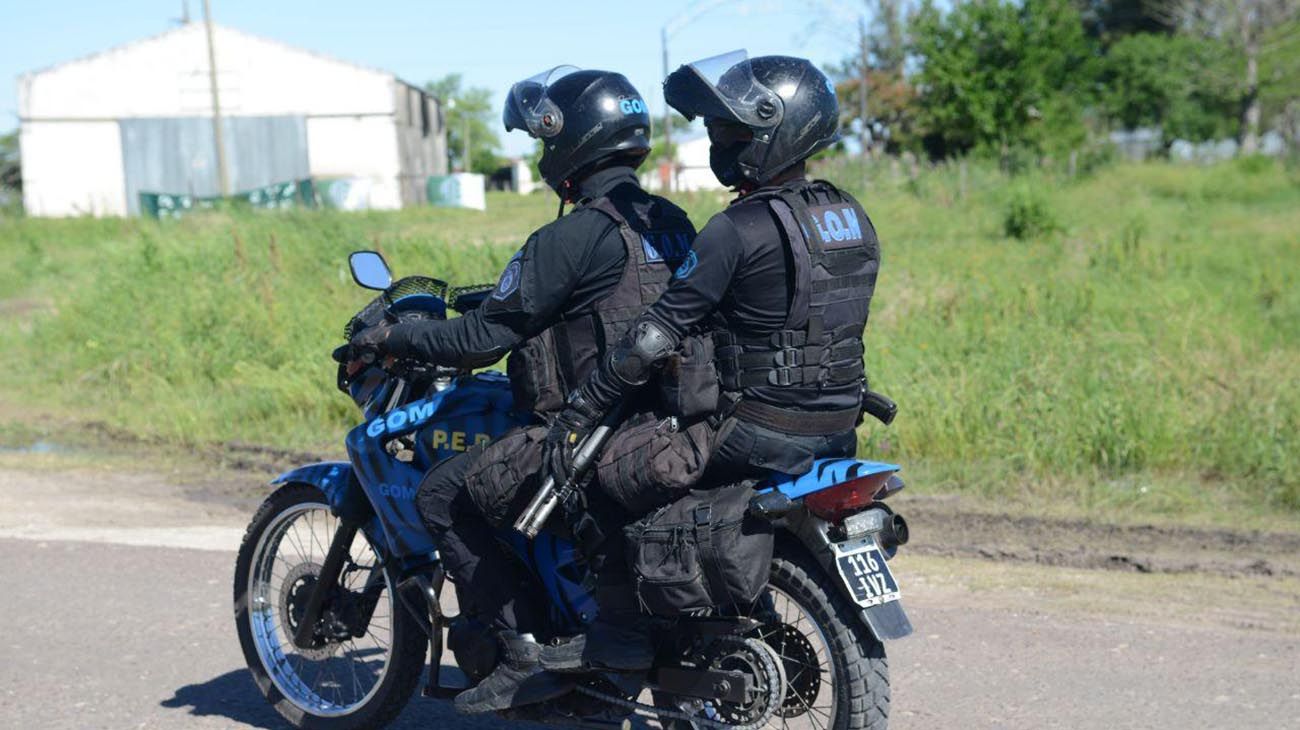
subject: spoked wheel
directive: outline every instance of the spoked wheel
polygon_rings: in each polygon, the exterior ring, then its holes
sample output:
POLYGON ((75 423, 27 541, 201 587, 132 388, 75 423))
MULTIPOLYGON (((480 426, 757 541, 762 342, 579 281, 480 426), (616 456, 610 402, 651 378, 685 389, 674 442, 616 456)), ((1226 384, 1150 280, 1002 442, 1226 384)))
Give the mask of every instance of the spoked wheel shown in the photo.
POLYGON ((890 694, 887 661, 883 646, 857 618, 858 609, 823 580, 812 579, 822 571, 807 567, 806 560, 779 556, 774 560, 768 593, 753 614, 764 622, 759 637, 780 656, 787 682, 784 703, 766 725, 781 730, 884 730, 888 725, 890 694))
POLYGON ((354 538, 336 590, 327 596, 310 641, 300 645, 294 640, 339 522, 329 511, 322 494, 312 486, 298 484, 281 487, 264 502, 250 524, 237 559, 234 588, 236 623, 245 659, 262 693, 294 727, 345 730, 382 727, 398 714, 413 693, 423 667, 425 636, 390 588, 396 577, 382 562, 362 531, 354 538))

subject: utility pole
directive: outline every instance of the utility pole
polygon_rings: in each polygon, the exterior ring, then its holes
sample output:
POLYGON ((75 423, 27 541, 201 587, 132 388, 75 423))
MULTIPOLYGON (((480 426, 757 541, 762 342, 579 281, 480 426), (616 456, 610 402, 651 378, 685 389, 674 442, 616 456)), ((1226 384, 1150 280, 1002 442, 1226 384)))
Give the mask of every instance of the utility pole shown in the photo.
POLYGON ((221 94, 217 90, 217 50, 212 43, 212 5, 210 0, 203 0, 203 25, 208 29, 208 78, 212 85, 212 135, 213 143, 217 145, 217 183, 221 188, 221 197, 230 196, 230 175, 226 173, 226 146, 221 137, 221 94))
POLYGON ((861 124, 860 135, 862 146, 862 153, 865 157, 867 153, 869 135, 867 114, 868 72, 869 65, 868 50, 868 44, 865 17, 859 16, 859 25, 860 76, 859 83, 859 116, 861 124))
POLYGON ((860 73, 859 106, 861 158, 861 173, 862 189, 865 194, 867 186, 867 165, 869 138, 867 99, 868 87, 868 45, 865 15, 859 15, 860 73))
MULTIPOLYGON (((705 13, 732 0, 694 0, 687 7, 671 18, 661 28, 662 64, 663 75, 666 80, 669 73, 668 58, 668 41, 671 36, 705 13)), ((671 126, 671 112, 665 96, 664 103, 664 124, 665 146, 671 148, 672 131, 671 126)), ((669 189, 676 190, 678 186, 676 155, 674 151, 670 155, 669 189)))
POLYGON ((229 180, 224 146, 217 72, 216 56, 213 39, 213 27, 210 8, 210 0, 203 0, 204 22, 205 23, 209 64, 215 151, 218 169, 218 178, 220 193, 224 197, 230 194, 229 180))
MULTIPOLYGON (((677 190, 677 156, 672 150, 672 109, 668 107, 668 95, 664 93, 663 102, 663 151, 668 153, 668 191, 677 190)), ((662 26, 659 30, 659 43, 663 48, 663 78, 668 79, 668 26, 662 26)))
POLYGON ((471 172, 471 146, 470 142, 471 126, 470 118, 466 114, 464 122, 463 153, 463 171, 467 173, 471 172))

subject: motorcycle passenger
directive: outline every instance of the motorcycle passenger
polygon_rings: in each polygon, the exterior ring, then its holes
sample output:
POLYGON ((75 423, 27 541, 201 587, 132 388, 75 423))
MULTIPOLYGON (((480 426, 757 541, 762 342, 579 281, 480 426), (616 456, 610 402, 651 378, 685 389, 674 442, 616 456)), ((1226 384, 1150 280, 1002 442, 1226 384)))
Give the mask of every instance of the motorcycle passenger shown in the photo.
MULTIPOLYGON (((649 153, 650 120, 642 97, 622 74, 562 66, 513 85, 502 115, 507 131, 518 129, 543 142, 540 173, 564 204, 576 203, 574 210, 537 230, 507 264, 495 288, 479 308, 457 319, 399 324, 363 333, 355 344, 389 354, 463 368, 483 367, 510 353, 508 368, 517 408, 534 412, 540 425, 517 429, 488 446, 477 446, 431 469, 417 493, 417 507, 437 542, 444 565, 456 585, 463 615, 490 627, 498 635, 501 660, 492 674, 455 698, 457 711, 475 713, 544 701, 570 690, 572 681, 540 670, 539 646, 531 632, 545 630, 539 619, 546 609, 524 585, 527 578, 496 541, 493 527, 509 526, 540 483, 545 425, 563 406, 563 397, 592 371, 611 343, 663 290, 694 239, 695 231, 682 209, 640 188, 635 171, 649 153)), ((591 509, 616 509, 601 502, 591 509)), ((650 659, 633 657, 637 665, 650 659)))
POLYGON ((714 315, 719 323, 714 332, 715 356, 723 393, 723 420, 704 479, 709 484, 808 471, 814 458, 853 457, 865 383, 863 336, 879 266, 879 246, 871 221, 856 199, 827 182, 806 180, 806 159, 838 140, 838 104, 832 83, 806 59, 778 56, 747 58, 743 50, 680 67, 664 81, 667 102, 689 119, 702 116, 711 140, 710 166, 719 181, 740 193, 730 206, 710 219, 664 294, 614 344, 585 383, 571 394, 548 439, 552 473, 566 472, 573 457, 572 448, 615 403, 646 382, 692 327, 714 315))

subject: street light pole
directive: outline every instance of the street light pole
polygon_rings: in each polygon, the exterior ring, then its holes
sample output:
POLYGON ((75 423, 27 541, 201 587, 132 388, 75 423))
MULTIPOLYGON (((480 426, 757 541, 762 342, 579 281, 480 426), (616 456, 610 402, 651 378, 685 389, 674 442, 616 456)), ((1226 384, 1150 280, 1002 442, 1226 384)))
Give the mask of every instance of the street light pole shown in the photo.
POLYGON ((463 171, 467 173, 471 172, 471 148, 470 139, 471 127, 469 118, 466 116, 464 123, 463 154, 463 171))
MULTIPOLYGON (((661 28, 662 61, 664 78, 666 79, 669 73, 668 60, 668 39, 678 31, 708 11, 732 0, 697 0, 668 20, 661 28)), ((664 122, 665 146, 671 148, 671 112, 665 96, 664 103, 664 122)), ((670 161, 670 189, 675 190, 677 186, 677 167, 676 152, 669 149, 670 161)))
POLYGON ((203 7, 209 65, 215 152, 218 170, 218 179, 220 194, 224 197, 230 195, 230 189, 227 165, 224 146, 215 49, 213 39, 213 26, 211 17, 210 0, 203 0, 203 7))
MULTIPOLYGON (((676 189, 676 155, 672 148, 671 119, 671 109, 664 94, 664 108, 663 117, 665 144, 665 150, 669 160, 669 174, 665 183, 670 192, 676 189)), ((667 24, 661 28, 662 66, 662 75, 665 81, 669 73, 667 40, 668 36, 667 24)))
POLYGON ((866 22, 865 15, 859 15, 859 24, 860 77, 859 98, 860 139, 861 150, 860 154, 862 191, 865 195, 868 182, 867 167, 869 138, 867 93, 868 95, 868 46, 866 22))

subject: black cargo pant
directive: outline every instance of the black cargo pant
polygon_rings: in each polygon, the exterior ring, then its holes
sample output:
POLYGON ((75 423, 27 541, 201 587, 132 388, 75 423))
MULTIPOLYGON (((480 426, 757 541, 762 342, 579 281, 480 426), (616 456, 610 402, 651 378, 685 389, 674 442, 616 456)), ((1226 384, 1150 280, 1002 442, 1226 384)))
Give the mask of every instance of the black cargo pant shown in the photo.
POLYGON ((537 592, 525 570, 498 540, 497 532, 478 511, 465 489, 465 474, 482 453, 482 447, 474 447, 439 464, 426 475, 419 488, 416 499, 418 510, 435 540, 445 569, 455 585, 460 609, 465 616, 497 630, 509 630, 524 633, 536 631, 539 617, 543 616, 535 598, 537 592))
POLYGON ((724 422, 719 431, 715 447, 702 481, 707 484, 733 483, 745 479, 763 479, 774 473, 801 474, 810 470, 813 460, 823 458, 853 458, 857 449, 857 439, 855 430, 815 436, 785 434, 756 424, 733 417, 724 422))
MULTIPOLYGON (((483 452, 483 447, 475 447, 438 465, 427 474, 416 495, 417 508, 435 540, 444 566, 456 585, 458 602, 465 616, 495 629, 545 634, 546 598, 535 580, 498 540, 497 533, 472 500, 465 485, 465 476, 483 452)), ((633 519, 594 485, 589 492, 588 509, 606 537, 594 550, 600 566, 593 595, 605 616, 617 620, 637 611, 626 562, 621 528, 633 519)), ((509 529, 513 514, 504 529, 509 529)), ((560 520, 558 512, 551 520, 560 520)))

